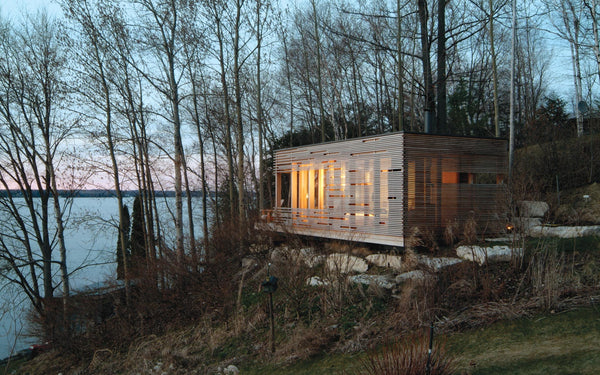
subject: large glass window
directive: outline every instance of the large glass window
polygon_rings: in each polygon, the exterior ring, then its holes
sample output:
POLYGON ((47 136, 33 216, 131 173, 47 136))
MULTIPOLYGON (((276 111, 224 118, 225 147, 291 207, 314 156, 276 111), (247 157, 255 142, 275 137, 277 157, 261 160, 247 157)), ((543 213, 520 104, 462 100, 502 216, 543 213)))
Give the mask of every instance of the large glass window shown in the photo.
POLYGON ((280 173, 279 176, 280 193, 278 205, 280 207, 291 207, 291 173, 280 173))

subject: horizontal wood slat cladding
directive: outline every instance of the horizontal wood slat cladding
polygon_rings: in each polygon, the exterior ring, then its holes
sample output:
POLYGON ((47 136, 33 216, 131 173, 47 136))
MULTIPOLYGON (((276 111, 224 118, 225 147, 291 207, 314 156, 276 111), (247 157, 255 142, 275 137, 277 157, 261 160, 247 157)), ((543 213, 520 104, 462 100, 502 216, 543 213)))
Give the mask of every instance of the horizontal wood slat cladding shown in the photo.
POLYGON ((487 223, 498 222, 500 215, 497 209, 502 189, 496 182, 497 176, 506 170, 506 140, 454 137, 399 132, 390 134, 287 149, 276 151, 275 158, 277 205, 269 219, 283 231, 330 238, 369 242, 403 247, 405 235, 412 233, 413 227, 439 232, 448 222, 455 221, 463 223, 470 215, 487 223))
MULTIPOLYGON (((507 168, 507 140, 497 139, 443 136, 434 136, 426 134, 406 134, 404 145, 405 159, 414 164, 414 173, 405 175, 406 182, 414 185, 414 196, 404 212, 405 233, 409 233, 416 226, 422 231, 432 231, 439 235, 449 225, 455 225, 462 233, 462 228, 466 221, 472 219, 477 225, 480 234, 483 230, 489 236, 503 231, 506 220, 503 209, 505 204, 505 186, 500 183, 507 168)), ((407 198, 412 192, 407 190, 404 193, 407 198)))

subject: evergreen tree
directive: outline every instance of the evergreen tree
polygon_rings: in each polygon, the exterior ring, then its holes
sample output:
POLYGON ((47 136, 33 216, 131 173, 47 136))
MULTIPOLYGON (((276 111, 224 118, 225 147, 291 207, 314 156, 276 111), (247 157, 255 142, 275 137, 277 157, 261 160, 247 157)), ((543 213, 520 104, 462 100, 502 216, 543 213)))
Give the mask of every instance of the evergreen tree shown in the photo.
POLYGON ((145 226, 142 206, 142 202, 140 195, 136 195, 133 205, 132 220, 130 240, 131 257, 135 266, 139 266, 141 260, 146 259, 145 232, 145 226))
POLYGON ((129 236, 130 230, 130 216, 128 207, 125 205, 123 208, 123 216, 122 214, 123 222, 123 228, 125 228, 125 237, 123 240, 120 231, 119 232, 116 252, 117 256, 117 279, 121 280, 125 278, 124 269, 124 262, 122 248, 121 244, 124 239, 126 247, 125 248, 127 249, 125 254, 126 260, 130 265, 131 252, 130 247, 130 240, 129 236))

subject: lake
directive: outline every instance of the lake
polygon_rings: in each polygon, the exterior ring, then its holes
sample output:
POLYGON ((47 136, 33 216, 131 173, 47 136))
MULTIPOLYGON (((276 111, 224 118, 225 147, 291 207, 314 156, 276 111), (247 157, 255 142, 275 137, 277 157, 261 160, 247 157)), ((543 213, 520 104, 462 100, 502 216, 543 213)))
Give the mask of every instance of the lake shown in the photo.
MULTIPOLYGON (((67 260, 71 287, 73 291, 116 278, 116 254, 118 227, 118 206, 116 198, 107 198, 79 197, 74 198, 65 230, 65 243, 67 250, 67 260)), ((25 319, 30 304, 21 291, 3 281, 0 281, 0 359, 7 357, 11 352, 26 348, 32 343, 39 343, 38 339, 26 337, 25 319)), ((161 222, 163 235, 167 244, 174 243, 174 221, 171 213, 174 212, 175 198, 157 198, 159 209, 162 213, 161 222)), ((202 197, 194 197, 194 228, 196 237, 202 237, 202 197)), ((134 197, 124 198, 131 214, 134 197)), ((59 260, 58 248, 53 253, 53 260, 59 260)), ((187 216, 184 211, 184 228, 188 228, 187 216)), ((184 198, 184 209, 188 209, 184 198)))

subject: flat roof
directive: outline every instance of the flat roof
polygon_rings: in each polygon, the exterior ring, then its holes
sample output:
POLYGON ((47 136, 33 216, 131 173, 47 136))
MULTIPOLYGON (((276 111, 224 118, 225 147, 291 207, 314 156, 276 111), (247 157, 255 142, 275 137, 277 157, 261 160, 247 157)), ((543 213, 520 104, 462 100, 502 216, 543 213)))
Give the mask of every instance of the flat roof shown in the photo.
POLYGON ((478 136, 458 135, 447 134, 429 133, 418 132, 404 131, 396 131, 394 132, 389 132, 365 136, 345 139, 314 143, 275 149, 275 152, 279 151, 290 150, 305 147, 318 146, 331 144, 355 140, 371 139, 373 138, 382 137, 401 134, 422 135, 436 137, 450 137, 455 138, 476 139, 501 140, 508 141, 508 139, 501 137, 490 137, 478 136))

